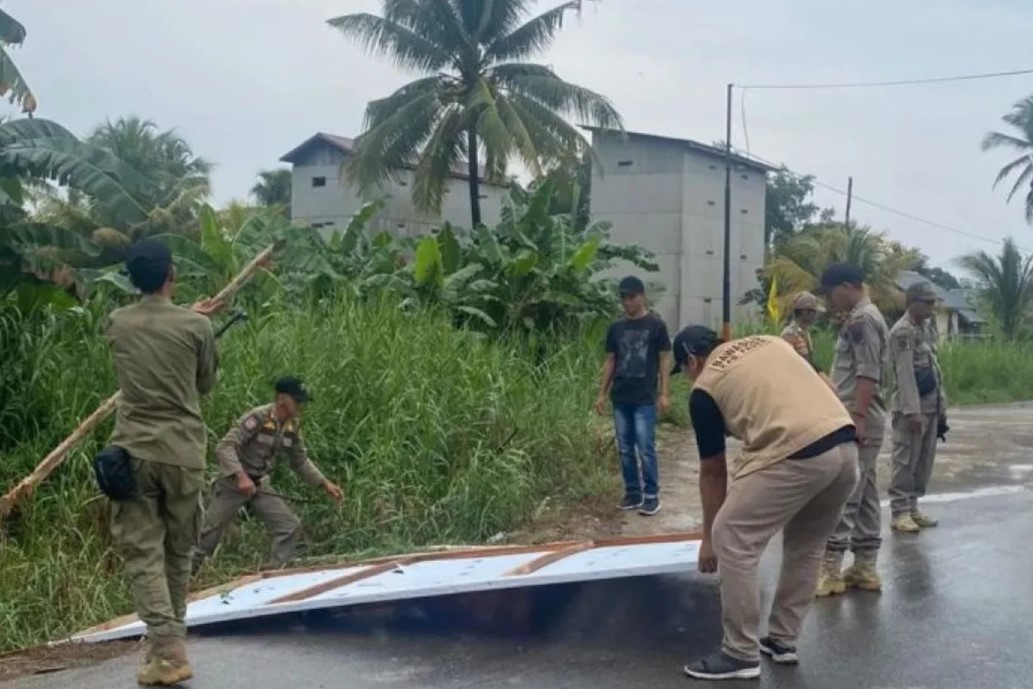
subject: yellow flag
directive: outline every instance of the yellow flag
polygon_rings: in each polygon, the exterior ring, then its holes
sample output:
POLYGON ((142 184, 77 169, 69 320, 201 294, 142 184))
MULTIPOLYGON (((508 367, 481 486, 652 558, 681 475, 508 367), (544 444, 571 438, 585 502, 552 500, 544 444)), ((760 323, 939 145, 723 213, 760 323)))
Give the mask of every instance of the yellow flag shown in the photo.
POLYGON ((781 313, 779 304, 777 298, 777 276, 773 276, 770 287, 767 302, 767 312, 773 324, 778 325, 781 319, 781 313))

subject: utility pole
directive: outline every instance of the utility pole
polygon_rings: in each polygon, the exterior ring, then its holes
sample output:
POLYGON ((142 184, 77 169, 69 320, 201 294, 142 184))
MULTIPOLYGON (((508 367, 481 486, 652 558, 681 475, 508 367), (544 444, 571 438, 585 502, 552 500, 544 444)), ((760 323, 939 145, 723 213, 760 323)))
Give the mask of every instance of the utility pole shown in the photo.
POLYGON ((728 83, 727 88, 726 121, 725 156, 724 222, 723 291, 723 316, 722 339, 726 341, 731 340, 731 299, 730 276, 731 228, 731 173, 732 169, 731 146, 732 124, 732 105, 733 83, 728 83))
POLYGON ((848 178, 848 185, 846 206, 845 217, 845 226, 849 231, 850 223, 850 217, 852 197, 852 189, 853 185, 852 176, 848 178))

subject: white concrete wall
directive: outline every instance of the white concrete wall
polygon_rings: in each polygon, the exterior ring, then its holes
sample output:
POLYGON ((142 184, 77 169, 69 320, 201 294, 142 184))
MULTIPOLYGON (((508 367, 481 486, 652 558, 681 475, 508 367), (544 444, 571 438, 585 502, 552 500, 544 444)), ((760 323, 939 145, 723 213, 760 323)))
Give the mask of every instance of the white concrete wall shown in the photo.
MULTIPOLYGON (((591 203, 592 218, 612 222, 611 239, 618 244, 638 244, 656 253, 660 272, 649 274, 624 264, 610 271, 610 278, 637 271, 644 280, 662 283, 665 291, 652 302, 672 330, 694 322, 718 328, 722 319, 724 196, 724 163, 722 158, 695 151, 680 143, 633 136, 623 141, 612 136, 595 134, 593 141, 601 164, 593 168, 591 203)), ((733 323, 755 317, 755 306, 737 306, 742 296, 757 286, 756 271, 763 266, 764 254, 765 175, 761 171, 746 167, 732 170, 731 283, 733 323)))
MULTIPOLYGON (((449 180, 440 215, 430 215, 417 211, 412 201, 413 171, 401 170, 398 182, 391 181, 378 191, 361 198, 356 188, 349 183, 341 168, 344 154, 327 146, 316 149, 310 157, 294 165, 292 172, 292 219, 299 224, 315 226, 325 234, 347 227, 352 217, 367 200, 387 196, 385 208, 372 219, 366 228, 373 234, 386 231, 395 236, 413 236, 426 233, 447 221, 461 227, 470 227, 469 189, 467 181, 455 178, 449 180), (326 178, 325 186, 315 186, 313 180, 320 177, 326 178)), ((480 188, 482 221, 490 226, 498 222, 503 204, 508 195, 506 188, 482 184, 480 188)))

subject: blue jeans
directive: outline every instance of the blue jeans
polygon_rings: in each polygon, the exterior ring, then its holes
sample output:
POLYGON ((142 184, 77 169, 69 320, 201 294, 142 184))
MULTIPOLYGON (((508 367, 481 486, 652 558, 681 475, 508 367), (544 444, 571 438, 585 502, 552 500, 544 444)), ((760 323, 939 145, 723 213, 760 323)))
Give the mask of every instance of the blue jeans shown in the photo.
POLYGON ((658 496, 658 470, 655 443, 656 409, 654 405, 636 405, 614 404, 614 416, 616 436, 626 496, 634 497, 654 498, 658 496), (639 463, 641 463, 641 480, 639 473, 639 463))

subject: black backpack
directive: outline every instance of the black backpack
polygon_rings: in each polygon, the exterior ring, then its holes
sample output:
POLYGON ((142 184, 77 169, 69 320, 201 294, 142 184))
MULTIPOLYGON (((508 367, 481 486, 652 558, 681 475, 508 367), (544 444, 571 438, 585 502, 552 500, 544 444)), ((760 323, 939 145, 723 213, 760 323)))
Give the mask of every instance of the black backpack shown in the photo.
POLYGON ((131 457, 125 449, 117 446, 108 446, 99 452, 93 460, 95 475, 99 488, 106 496, 115 501, 122 501, 134 496, 136 492, 136 484, 131 465, 131 457))

